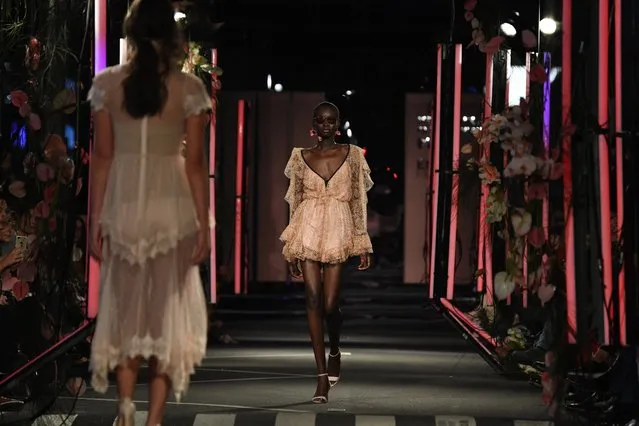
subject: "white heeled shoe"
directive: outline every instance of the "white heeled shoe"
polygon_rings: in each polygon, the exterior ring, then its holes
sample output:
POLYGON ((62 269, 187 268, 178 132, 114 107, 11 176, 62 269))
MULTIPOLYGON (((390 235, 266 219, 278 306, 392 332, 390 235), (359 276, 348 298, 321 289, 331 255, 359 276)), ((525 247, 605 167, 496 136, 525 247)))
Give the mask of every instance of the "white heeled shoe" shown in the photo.
MULTIPOLYGON (((311 400, 312 403, 319 404, 324 404, 328 402, 328 391, 330 388, 330 382, 329 385, 326 391, 326 395, 315 395, 311 400)), ((328 376, 327 372, 322 374, 319 374, 318 377, 328 376)))
MULTIPOLYGON (((328 376, 329 384, 331 388, 338 384, 338 383, 340 379, 340 374, 339 372, 337 376, 328 376)), ((329 361, 330 363, 330 358, 339 358, 340 366, 340 371, 341 369, 341 351, 338 350, 337 354, 331 354, 329 351, 329 361)))
POLYGON ((116 422, 116 426, 135 426, 135 412, 136 410, 135 405, 130 398, 124 398, 119 404, 118 410, 118 414, 116 422))

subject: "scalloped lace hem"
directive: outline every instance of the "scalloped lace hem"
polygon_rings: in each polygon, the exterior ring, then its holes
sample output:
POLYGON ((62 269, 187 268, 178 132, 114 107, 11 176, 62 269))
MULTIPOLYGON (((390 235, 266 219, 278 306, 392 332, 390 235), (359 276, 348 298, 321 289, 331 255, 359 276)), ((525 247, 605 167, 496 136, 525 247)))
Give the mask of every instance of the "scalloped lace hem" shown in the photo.
POLYGON ((111 345, 101 345, 92 349, 91 362, 92 377, 91 384, 95 392, 105 394, 109 385, 108 374, 119 366, 125 363, 128 359, 140 357, 147 360, 153 357, 157 359, 160 372, 170 378, 176 399, 179 402, 188 389, 191 375, 195 373, 195 368, 201 364, 206 352, 206 338, 198 338, 189 342, 179 355, 181 359, 176 359, 175 353, 165 339, 153 339, 149 334, 143 337, 135 336, 126 348, 117 348, 111 345))
POLYGON ((111 254, 115 255, 126 261, 132 265, 145 263, 148 260, 167 253, 176 248, 180 241, 196 233, 197 233, 197 225, 184 226, 182 230, 176 228, 172 230, 164 232, 160 232, 149 238, 140 238, 134 241, 127 241, 128 239, 121 236, 107 220, 101 223, 103 229, 104 237, 108 237, 111 254))

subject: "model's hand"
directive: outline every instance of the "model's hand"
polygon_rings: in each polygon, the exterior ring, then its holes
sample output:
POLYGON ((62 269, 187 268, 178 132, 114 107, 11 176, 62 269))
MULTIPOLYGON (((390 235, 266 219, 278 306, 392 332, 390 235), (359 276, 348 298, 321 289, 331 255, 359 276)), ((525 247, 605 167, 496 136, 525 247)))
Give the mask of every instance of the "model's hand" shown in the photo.
POLYGON ((368 252, 364 254, 360 255, 360 262, 357 269, 361 271, 368 270, 371 265, 371 256, 368 252))
POLYGON ((90 225, 90 236, 89 245, 90 255, 99 261, 102 260, 102 249, 103 241, 99 224, 95 223, 90 225))
POLYGON ((302 274, 299 264, 299 260, 297 260, 293 262, 289 262, 288 267, 290 276, 293 278, 297 279, 301 279, 303 275, 302 274))
POLYGON ((210 237, 208 229, 200 229, 197 234, 197 241, 192 255, 191 262, 194 265, 198 265, 202 263, 206 260, 209 255, 210 249, 210 237))

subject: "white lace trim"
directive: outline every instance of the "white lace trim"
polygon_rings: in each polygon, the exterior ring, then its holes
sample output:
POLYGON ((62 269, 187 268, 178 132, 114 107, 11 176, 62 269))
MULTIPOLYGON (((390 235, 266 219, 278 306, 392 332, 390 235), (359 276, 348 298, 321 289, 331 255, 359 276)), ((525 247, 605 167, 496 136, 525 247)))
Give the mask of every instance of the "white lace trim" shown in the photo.
POLYGON ((211 111, 212 109, 212 104, 211 100, 206 92, 196 94, 186 95, 184 99, 184 108, 186 116, 197 115, 201 113, 211 111))
POLYGON ((195 373, 195 367, 200 365, 206 353, 206 338, 191 338, 186 342, 181 352, 181 358, 178 365, 174 365, 175 360, 170 360, 170 345, 163 339, 153 339, 148 333, 145 337, 135 336, 126 348, 119 348, 109 345, 102 347, 93 347, 91 359, 92 380, 91 385, 98 393, 106 393, 109 384, 108 373, 131 358, 141 357, 147 360, 153 357, 157 358, 160 372, 168 375, 171 380, 174 393, 178 402, 188 389, 190 376, 195 373))
POLYGON ((106 99, 106 91, 102 89, 94 82, 94 83, 90 89, 87 98, 91 105, 93 110, 97 112, 98 111, 105 109, 106 99))
POLYGON ((119 257, 132 265, 143 264, 148 260, 167 253, 171 250, 176 248, 179 242, 189 236, 197 232, 197 225, 191 224, 165 231, 157 233, 153 236, 148 238, 140 237, 133 241, 127 241, 109 221, 102 220, 101 224, 103 235, 109 238, 109 243, 111 254, 119 257))

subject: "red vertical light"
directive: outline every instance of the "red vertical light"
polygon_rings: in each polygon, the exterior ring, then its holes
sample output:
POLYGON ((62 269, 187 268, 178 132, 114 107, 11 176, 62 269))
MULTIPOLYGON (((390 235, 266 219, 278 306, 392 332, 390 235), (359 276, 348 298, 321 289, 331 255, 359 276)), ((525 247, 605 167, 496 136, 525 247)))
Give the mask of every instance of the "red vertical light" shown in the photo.
MULTIPOLYGON (((107 65, 107 0, 95 0, 94 5, 94 73, 97 74, 103 70, 107 65)), ((88 256, 88 282, 87 305, 87 317, 91 319, 97 317, 99 306, 100 280, 100 263, 91 256, 88 256)), ((93 213, 88 210, 87 221, 87 226, 89 226, 93 213)), ((90 178, 88 183, 89 191, 89 195, 91 192, 91 180, 90 178)), ((93 140, 91 141, 90 152, 92 149, 93 140)), ((87 245, 86 253, 90 252, 87 245)))
MULTIPOLYGON (((457 226, 458 222, 459 175, 455 172, 452 176, 452 181, 450 223, 447 286, 447 299, 453 300, 454 291, 456 256, 457 226)), ((454 98, 453 115, 453 141, 452 158, 453 168, 459 168, 460 148, 461 101, 462 44, 456 44, 454 54, 454 90, 453 94, 454 98)))
MULTIPOLYGON (((492 244, 489 226, 486 221, 486 201, 489 189, 487 185, 482 185, 481 193, 479 223, 478 254, 478 269, 484 272, 479 274, 477 281, 477 291, 482 292, 486 284, 485 302, 487 306, 492 306, 493 302, 493 285, 492 262, 492 244)), ((489 118, 492 112, 491 108, 493 87, 493 54, 486 54, 486 61, 485 93, 483 109, 483 120, 489 118)), ((490 148, 489 144, 485 144, 481 147, 480 158, 490 159, 490 148)))
MULTIPOLYGON (((615 126, 617 133, 623 129, 622 108, 622 18, 621 20, 622 9, 621 0, 615 0, 615 5, 614 9, 615 43, 615 126)), ((623 155, 623 139, 620 137, 616 137, 616 179, 617 223, 617 237, 620 242, 622 237, 621 233, 624 223, 623 155)), ((619 336, 620 344, 627 345, 625 277, 624 268, 621 268, 618 276, 619 330, 619 336)))
POLYGON ((434 299, 434 282, 436 254, 436 247, 435 247, 437 228, 438 197, 439 193, 439 168, 440 130, 441 122, 440 118, 441 104, 442 62, 443 45, 438 45, 437 50, 437 78, 435 108, 435 129, 432 147, 432 156, 433 160, 431 186, 431 219, 430 263, 429 292, 429 297, 434 299))
MULTIPOLYGON (((216 253, 216 187, 215 175, 216 169, 216 118, 217 104, 215 96, 215 83, 212 91, 213 97, 212 101, 214 106, 212 113, 210 122, 209 155, 209 192, 210 214, 212 218, 210 233, 210 238, 211 246, 209 274, 210 284, 210 303, 217 304, 217 276, 216 253)), ((218 64, 218 54, 217 49, 212 49, 211 54, 211 65, 215 68, 218 64)), ((213 84, 217 79, 216 75, 212 75, 213 84)))
MULTIPOLYGON (((565 224, 566 266, 566 292, 568 335, 568 343, 576 344, 577 318, 576 293, 575 266, 574 223, 572 208, 572 171, 571 146, 572 138, 569 132, 565 132, 562 141, 562 162, 564 167, 563 184, 565 224)), ((563 27, 562 38, 562 123, 565 128, 570 128, 572 123, 571 119, 572 95, 572 56, 572 0, 563 0, 562 7, 562 23, 563 27)))
POLYGON ((236 154, 236 181, 235 214, 235 228, 234 251, 234 293, 239 295, 242 291, 243 270, 242 266, 243 262, 242 252, 243 244, 243 234, 242 230, 243 224, 243 218, 244 178, 244 143, 245 121, 245 112, 246 102, 240 99, 238 102, 237 137, 236 154))
MULTIPOLYGON (((612 300, 612 276, 612 238, 610 221, 611 217, 610 204, 610 178, 608 146, 605 135, 598 135, 599 170, 600 206, 601 245, 603 270, 604 302, 604 329, 603 344, 610 344, 609 322, 613 319, 614 313, 608 309, 612 300)), ((598 124, 605 125, 609 117, 608 110, 609 104, 608 100, 609 64, 609 48, 608 39, 609 27, 608 0, 599 0, 598 23, 599 42, 598 51, 598 124)))

